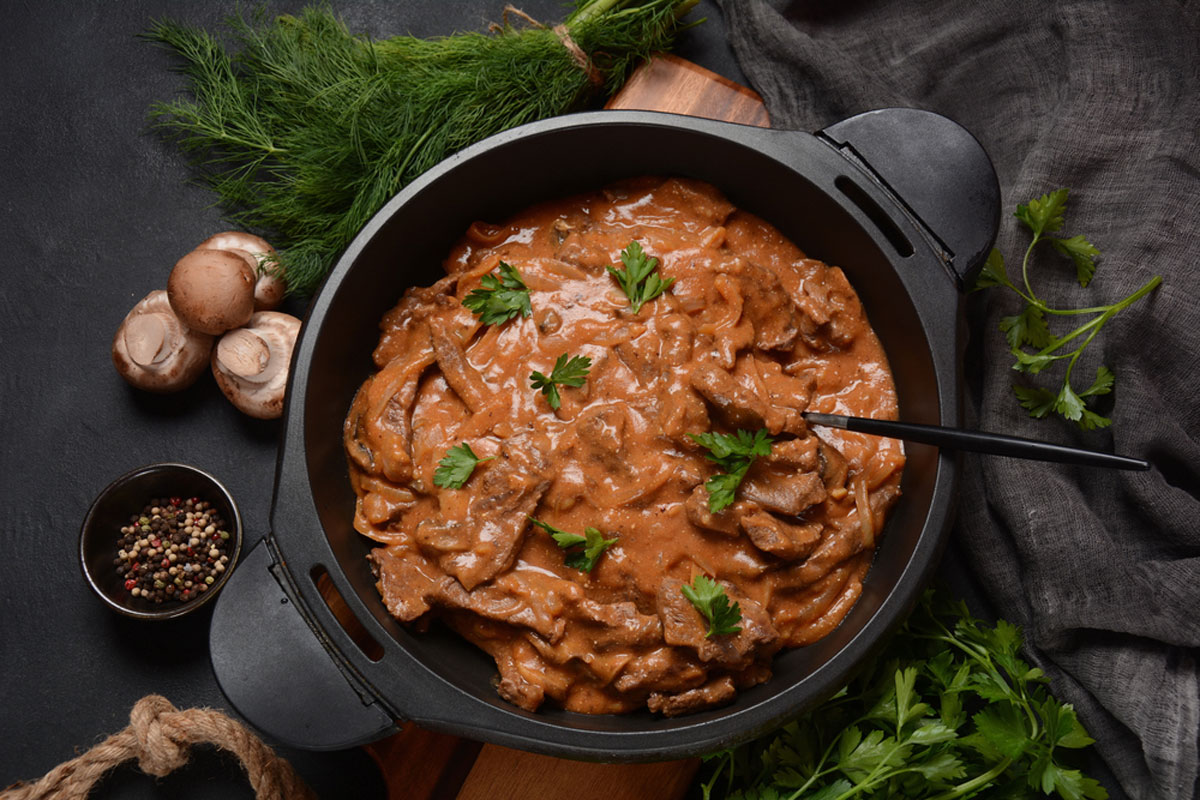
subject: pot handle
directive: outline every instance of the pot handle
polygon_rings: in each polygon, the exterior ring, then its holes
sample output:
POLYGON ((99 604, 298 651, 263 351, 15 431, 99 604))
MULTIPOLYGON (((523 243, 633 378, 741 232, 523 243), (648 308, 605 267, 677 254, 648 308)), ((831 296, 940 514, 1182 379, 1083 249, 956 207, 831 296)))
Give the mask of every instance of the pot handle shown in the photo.
POLYGON ((993 164, 980 144, 970 132, 952 120, 932 112, 908 108, 890 108, 862 113, 835 124, 815 134, 854 164, 896 201, 930 239, 930 243, 958 280, 960 289, 970 286, 990 251, 1000 222, 1000 190, 993 164))
POLYGON ((243 558, 219 594, 210 627, 210 658, 219 686, 231 704, 248 721, 273 741, 309 750, 340 750, 373 741, 398 730, 395 720, 339 666, 321 634, 308 622, 294 592, 280 576, 279 559, 266 537, 243 558))

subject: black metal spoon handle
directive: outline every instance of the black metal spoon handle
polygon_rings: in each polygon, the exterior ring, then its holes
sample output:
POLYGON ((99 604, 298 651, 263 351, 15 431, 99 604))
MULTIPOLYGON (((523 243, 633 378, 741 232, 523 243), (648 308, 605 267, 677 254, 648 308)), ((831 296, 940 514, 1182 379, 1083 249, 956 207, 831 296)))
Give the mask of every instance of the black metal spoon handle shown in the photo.
POLYGON ((928 444, 945 448, 1027 459, 1131 470, 1147 470, 1151 467, 1147 460, 1071 447, 1006 435, 929 425, 810 412, 805 412, 804 417, 811 424, 928 444))

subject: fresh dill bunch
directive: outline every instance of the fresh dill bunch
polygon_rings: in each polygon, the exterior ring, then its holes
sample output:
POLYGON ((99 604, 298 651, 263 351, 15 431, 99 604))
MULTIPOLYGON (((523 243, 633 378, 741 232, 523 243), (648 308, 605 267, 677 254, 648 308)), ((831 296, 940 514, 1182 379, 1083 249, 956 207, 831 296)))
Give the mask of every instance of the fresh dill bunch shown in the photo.
POLYGON ((588 60, 583 66, 551 27, 496 25, 491 33, 465 33, 426 39, 404 35, 376 41, 351 33, 329 8, 308 8, 298 15, 234 17, 227 21, 236 48, 231 53, 211 33, 163 19, 142 36, 178 54, 192 97, 153 104, 149 116, 187 155, 201 182, 213 190, 230 223, 262 234, 276 245, 291 293, 312 294, 360 228, 407 183, 455 151, 505 129, 575 110, 598 93, 618 90, 634 65, 652 53, 670 49, 681 19, 699 0, 580 0, 564 23, 565 31, 588 60))

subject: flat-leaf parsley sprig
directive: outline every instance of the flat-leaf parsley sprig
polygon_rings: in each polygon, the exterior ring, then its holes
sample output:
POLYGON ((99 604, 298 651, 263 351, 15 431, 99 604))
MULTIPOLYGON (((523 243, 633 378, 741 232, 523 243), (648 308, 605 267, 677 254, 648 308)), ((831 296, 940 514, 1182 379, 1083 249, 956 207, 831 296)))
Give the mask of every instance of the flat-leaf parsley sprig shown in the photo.
POLYGON ((1056 361, 1068 360, 1059 390, 1017 385, 1013 388, 1022 406, 1035 418, 1041 418, 1053 411, 1089 430, 1110 425, 1112 421, 1087 407, 1085 399, 1109 393, 1116 379, 1109 368, 1100 365, 1095 379, 1087 389, 1077 393, 1072 387, 1071 374, 1081 354, 1109 319, 1153 290, 1162 282, 1158 275, 1127 297, 1111 305, 1069 309, 1053 308, 1035 293, 1029 279, 1029 260, 1034 249, 1040 242, 1049 242, 1054 249, 1072 259, 1080 287, 1087 287, 1093 278, 1100 251, 1082 235, 1065 238, 1048 235, 1057 232, 1063 227, 1069 189, 1061 188, 1018 207, 1014 215, 1032 231, 1033 236, 1024 254, 1020 287, 1008 276, 1002 255, 993 248, 974 286, 976 290, 1003 285, 1014 292, 1026 302, 1020 313, 1002 318, 1000 328, 1005 334, 1015 361, 1013 369, 1030 374, 1038 374, 1056 361), (1058 316, 1093 314, 1093 318, 1061 337, 1051 333, 1046 314, 1058 316), (1066 347, 1082 337, 1082 341, 1071 350, 1066 347))
POLYGON ((709 510, 716 513, 733 504, 737 490, 753 462, 758 456, 770 456, 773 438, 762 429, 753 433, 740 429, 734 434, 708 433, 688 434, 696 443, 709 450, 707 457, 723 470, 709 478, 705 485, 709 495, 709 510))
POLYGON ((633 240, 620 254, 625 269, 619 270, 610 265, 605 268, 613 275, 629 300, 634 314, 638 314, 643 304, 663 293, 676 281, 674 277, 664 279, 657 270, 658 259, 647 255, 638 241, 633 240))
POLYGON ((590 573, 605 550, 618 541, 618 537, 606 540, 600 531, 593 527, 587 527, 583 536, 565 531, 545 522, 529 517, 530 521, 550 534, 557 545, 567 553, 564 562, 567 567, 590 573))
POLYGON ((582 387, 590 370, 591 358, 582 356, 569 357, 565 352, 557 359, 549 377, 536 370, 530 374, 531 387, 542 392, 551 408, 556 409, 560 408, 561 402, 558 386, 582 387))
POLYGON ((460 445, 451 447, 440 461, 434 476, 434 485, 445 488, 460 489, 466 484, 478 463, 494 459, 495 456, 480 458, 473 451, 468 443, 464 442, 460 445))
POLYGON ((500 275, 487 274, 481 278, 481 288, 474 289, 463 299, 462 304, 478 316, 484 325, 501 324, 519 315, 527 318, 532 314, 529 290, 517 270, 506 262, 500 261, 497 270, 500 275))
POLYGON ((744 745, 707 756, 700 787, 705 800, 848 800, 855 798, 942 800, 973 797, 1024 797, 1056 795, 1064 800, 1101 800, 1108 796, 1103 786, 1063 761, 1064 753, 1093 743, 1070 705, 1058 702, 1048 691, 1046 677, 1019 658, 1020 629, 1002 620, 992 627, 971 616, 964 605, 928 591, 903 627, 842 691, 776 732, 744 745))
POLYGON ((738 624, 742 617, 740 606, 736 601, 731 605, 723 587, 715 581, 702 574, 696 574, 691 585, 685 584, 681 586, 681 592, 701 614, 708 623, 706 639, 718 635, 740 634, 741 628, 738 624))

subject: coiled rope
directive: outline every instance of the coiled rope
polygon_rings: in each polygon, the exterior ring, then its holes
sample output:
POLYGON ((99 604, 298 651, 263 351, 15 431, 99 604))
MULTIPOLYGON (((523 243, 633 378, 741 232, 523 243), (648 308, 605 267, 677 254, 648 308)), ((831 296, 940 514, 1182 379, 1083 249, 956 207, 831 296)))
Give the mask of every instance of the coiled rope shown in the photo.
POLYGON ((260 739, 240 723, 219 711, 208 709, 177 710, 164 696, 148 695, 137 702, 131 712, 129 726, 77 757, 56 767, 40 779, 31 783, 19 782, 0 792, 0 800, 82 800, 109 770, 135 758, 143 772, 156 777, 163 777, 188 763, 190 747, 195 744, 210 744, 234 754, 240 760, 258 800, 315 800, 315 795, 302 781, 287 761, 279 757, 260 739))

